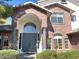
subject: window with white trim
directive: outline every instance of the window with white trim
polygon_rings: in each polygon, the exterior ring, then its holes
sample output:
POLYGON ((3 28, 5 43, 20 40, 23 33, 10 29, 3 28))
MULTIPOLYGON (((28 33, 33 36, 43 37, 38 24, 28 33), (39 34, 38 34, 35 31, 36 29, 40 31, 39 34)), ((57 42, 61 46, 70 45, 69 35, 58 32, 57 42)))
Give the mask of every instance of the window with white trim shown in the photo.
POLYGON ((4 39, 4 50, 6 47, 7 49, 9 45, 8 38, 8 34, 5 34, 4 39))
POLYGON ((65 49, 68 49, 69 47, 69 39, 67 38, 64 39, 65 49))
POLYGON ((73 22, 76 21, 76 15, 71 15, 71 19, 73 22))
POLYGON ((54 48, 61 49, 62 49, 62 39, 54 39, 54 48))
POLYGON ((50 17, 51 23, 54 24, 63 24, 64 22, 64 17, 63 13, 53 13, 50 17))
POLYGON ((54 48, 57 49, 62 49, 62 36, 58 34, 59 35, 54 36, 54 48))

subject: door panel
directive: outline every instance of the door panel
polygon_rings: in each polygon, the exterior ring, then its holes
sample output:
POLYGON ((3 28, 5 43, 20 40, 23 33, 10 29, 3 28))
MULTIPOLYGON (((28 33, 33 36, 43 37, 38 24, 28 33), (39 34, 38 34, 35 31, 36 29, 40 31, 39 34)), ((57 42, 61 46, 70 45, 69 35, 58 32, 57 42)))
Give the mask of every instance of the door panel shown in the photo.
POLYGON ((35 33, 24 33, 21 35, 22 39, 22 51, 25 52, 36 52, 36 48, 37 38, 37 34, 35 33))
POLYGON ((0 33, 0 51, 2 48, 2 35, 0 33))
POLYGON ((0 51, 2 49, 1 42, 1 38, 0 41, 0 51))

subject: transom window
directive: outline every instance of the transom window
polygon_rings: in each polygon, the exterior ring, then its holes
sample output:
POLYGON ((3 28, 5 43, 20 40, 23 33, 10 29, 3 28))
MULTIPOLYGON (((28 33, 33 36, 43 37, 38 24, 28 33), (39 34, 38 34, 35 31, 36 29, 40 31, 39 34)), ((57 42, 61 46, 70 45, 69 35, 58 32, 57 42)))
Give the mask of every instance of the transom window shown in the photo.
POLYGON ((24 33, 36 33, 36 31, 37 33, 35 24, 31 23, 27 23, 26 25, 25 23, 24 29, 24 33))
POLYGON ((64 15, 61 13, 53 13, 50 18, 52 24, 63 24, 64 22, 64 15))

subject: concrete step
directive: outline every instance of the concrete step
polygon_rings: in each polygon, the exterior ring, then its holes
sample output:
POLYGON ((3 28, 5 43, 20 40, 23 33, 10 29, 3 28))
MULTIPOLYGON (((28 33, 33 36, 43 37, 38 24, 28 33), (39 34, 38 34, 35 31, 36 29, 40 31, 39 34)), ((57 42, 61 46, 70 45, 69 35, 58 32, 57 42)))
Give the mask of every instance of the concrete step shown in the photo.
POLYGON ((37 54, 20 54, 19 57, 19 59, 35 59, 36 55, 37 54))

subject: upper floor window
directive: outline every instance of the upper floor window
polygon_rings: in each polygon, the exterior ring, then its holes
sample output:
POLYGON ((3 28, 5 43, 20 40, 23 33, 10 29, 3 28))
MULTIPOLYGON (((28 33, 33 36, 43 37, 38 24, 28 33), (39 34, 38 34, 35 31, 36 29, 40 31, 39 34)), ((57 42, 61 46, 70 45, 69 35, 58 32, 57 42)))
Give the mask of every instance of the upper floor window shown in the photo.
POLYGON ((51 23, 54 24, 63 24, 64 22, 64 15, 61 13, 53 13, 50 17, 51 23))
POLYGON ((71 15, 71 19, 73 22, 76 21, 76 15, 71 15))
POLYGON ((62 3, 67 3, 66 0, 61 0, 62 3))

